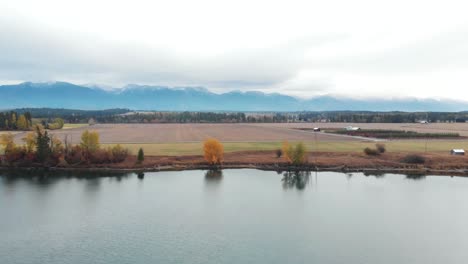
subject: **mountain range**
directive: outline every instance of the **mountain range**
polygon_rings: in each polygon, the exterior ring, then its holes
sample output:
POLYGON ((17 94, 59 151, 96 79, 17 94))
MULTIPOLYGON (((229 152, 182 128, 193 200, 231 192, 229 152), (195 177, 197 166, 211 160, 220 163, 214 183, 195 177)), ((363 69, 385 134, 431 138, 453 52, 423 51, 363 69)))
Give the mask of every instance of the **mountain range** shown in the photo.
POLYGON ((0 109, 8 109, 28 107, 33 108, 40 107, 94 110, 117 108, 125 108, 136 110, 183 111, 333 111, 337 110, 368 111, 430 111, 451 112, 468 110, 468 102, 448 100, 422 99, 409 98, 405 99, 358 99, 330 96, 322 96, 309 99, 303 99, 276 93, 265 93, 253 91, 244 92, 236 91, 218 94, 201 87, 179 87, 173 88, 162 86, 126 85, 126 87, 117 89, 103 89, 98 86, 77 85, 65 82, 36 83, 26 82, 14 85, 0 85, 0 109))

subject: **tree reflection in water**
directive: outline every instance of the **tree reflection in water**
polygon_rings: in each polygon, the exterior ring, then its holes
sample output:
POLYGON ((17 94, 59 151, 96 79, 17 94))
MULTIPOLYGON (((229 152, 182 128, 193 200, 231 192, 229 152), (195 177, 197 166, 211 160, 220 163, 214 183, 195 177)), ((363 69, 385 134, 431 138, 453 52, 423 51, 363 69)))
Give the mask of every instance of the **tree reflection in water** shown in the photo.
POLYGON ((413 173, 408 173, 410 174, 406 174, 406 179, 416 180, 420 180, 425 179, 426 175, 425 174, 413 173))
POLYGON ((97 182, 104 178, 107 178, 111 180, 115 180, 119 181, 123 179, 128 179, 132 175, 131 173, 115 172, 106 172, 72 171, 63 171, 33 170, 28 170, 18 169, 15 170, 0 172, 0 178, 3 184, 13 185, 17 182, 26 182, 33 185, 44 188, 49 188, 54 184, 64 179, 75 179, 79 180, 90 181, 90 185, 94 185, 97 182))
POLYGON ((285 189, 291 189, 295 188, 299 190, 303 190, 308 185, 310 178, 311 172, 309 171, 288 171, 283 173, 283 179, 282 177, 283 187, 285 189))
POLYGON ((369 177, 367 176, 372 176, 376 178, 383 178, 385 177, 385 173, 380 171, 373 171, 371 172, 367 171, 363 173, 365 175, 363 176, 369 177))
POLYGON ((206 170, 205 177, 205 181, 208 183, 218 183, 222 180, 223 176, 223 174, 222 170, 218 169, 212 169, 207 171, 206 170))

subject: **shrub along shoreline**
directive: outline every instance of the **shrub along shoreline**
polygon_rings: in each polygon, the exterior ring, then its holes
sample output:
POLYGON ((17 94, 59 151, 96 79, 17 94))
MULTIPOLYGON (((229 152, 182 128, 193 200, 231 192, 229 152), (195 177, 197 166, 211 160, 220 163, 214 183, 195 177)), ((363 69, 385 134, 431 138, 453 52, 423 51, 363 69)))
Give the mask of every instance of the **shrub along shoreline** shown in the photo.
POLYGON ((20 164, 10 165, 4 164, 0 166, 1 170, 53 171, 88 172, 146 172, 192 170, 227 169, 238 169, 245 168, 276 171, 330 171, 348 173, 356 172, 373 173, 394 173, 403 174, 407 173, 416 174, 453 175, 468 176, 468 159, 464 157, 452 157, 441 155, 419 153, 414 155, 424 157, 424 163, 414 163, 410 157, 407 164, 404 159, 413 154, 394 154, 388 153, 375 156, 369 156, 363 153, 308 153, 307 162, 299 165, 292 165, 285 157, 277 158, 275 151, 243 151, 226 153, 222 164, 209 164, 202 155, 180 156, 148 156, 139 164, 135 155, 129 155, 124 162, 114 163, 90 164, 83 163, 64 166, 46 166, 39 164, 24 165, 20 164))
POLYGON ((331 167, 324 167, 311 165, 296 166, 272 164, 244 164, 234 165, 224 164, 221 166, 185 164, 187 165, 169 165, 154 167, 117 168, 109 167, 18 167, 0 166, 0 171, 9 171, 13 170, 16 172, 20 171, 37 172, 76 172, 105 173, 108 177, 107 173, 137 173, 152 172, 175 171, 195 170, 250 169, 255 169, 267 171, 275 171, 279 172, 288 171, 298 171, 352 173, 363 173, 371 175, 394 174, 428 175, 445 176, 455 176, 468 177, 468 169, 435 169, 423 167, 413 168, 393 168, 389 167, 381 168, 354 168, 345 166, 331 167))
POLYGON ((1 134, 0 143, 5 150, 5 154, 1 157, 0 169, 24 169, 105 171, 152 171, 198 169, 223 168, 253 168, 267 170, 278 170, 287 171, 294 170, 323 171, 360 172, 366 171, 428 173, 468 175, 468 159, 464 157, 457 157, 432 154, 404 153, 387 153, 384 144, 376 144, 375 148, 365 148, 363 153, 338 153, 334 152, 322 153, 314 153, 308 152, 304 144, 300 142, 294 145, 284 141, 281 148, 274 151, 247 151, 224 153, 224 148, 222 143, 215 139, 207 139, 203 146, 203 155, 181 156, 145 156, 141 147, 136 156, 131 154, 129 150, 118 145, 106 148, 101 147, 98 132, 85 130, 81 136, 81 142, 76 145, 70 144, 66 137, 63 142, 49 133, 40 125, 34 125, 34 131, 27 134, 23 139, 25 145, 15 145, 12 134, 1 134))
POLYGON ((4 165, 24 167, 32 166, 51 167, 62 167, 75 166, 83 164, 89 165, 94 164, 102 164, 123 162, 130 154, 128 150, 118 145, 106 148, 102 148, 99 141, 99 133, 87 130, 82 133, 80 144, 74 145, 70 143, 66 136, 64 142, 49 133, 41 124, 34 125, 33 132, 28 132, 23 139, 24 145, 16 145, 14 141, 14 136, 10 133, 0 135, 0 145, 2 145, 4 150, 4 154, 1 158, 1 164, 4 165))

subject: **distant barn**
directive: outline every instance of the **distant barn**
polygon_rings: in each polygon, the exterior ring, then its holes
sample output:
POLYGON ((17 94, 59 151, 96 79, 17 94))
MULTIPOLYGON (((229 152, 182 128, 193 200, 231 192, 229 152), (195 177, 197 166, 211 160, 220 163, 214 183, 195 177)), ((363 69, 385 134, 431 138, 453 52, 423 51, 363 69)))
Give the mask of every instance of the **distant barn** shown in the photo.
POLYGON ((465 155, 465 151, 462 149, 452 149, 451 151, 451 155, 465 155))

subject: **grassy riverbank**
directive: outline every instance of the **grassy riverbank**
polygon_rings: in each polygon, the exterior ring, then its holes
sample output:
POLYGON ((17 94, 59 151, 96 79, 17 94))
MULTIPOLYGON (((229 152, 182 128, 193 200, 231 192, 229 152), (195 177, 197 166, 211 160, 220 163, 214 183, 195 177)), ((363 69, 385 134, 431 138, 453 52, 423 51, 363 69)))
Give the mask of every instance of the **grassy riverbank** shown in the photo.
MULTIPOLYGON (((417 152, 440 153, 448 153, 451 149, 456 148, 468 149, 468 140, 401 140, 397 141, 389 141, 383 142, 386 146, 388 152, 399 152, 404 153, 417 152)), ((186 143, 123 143, 121 145, 131 150, 135 154, 141 146, 145 151, 146 155, 168 155, 172 156, 187 155, 201 155, 203 142, 188 142, 186 143)), ((318 142, 306 141, 304 143, 309 151, 318 152, 346 152, 361 153, 365 147, 374 147, 375 142, 351 142, 353 141, 341 142, 334 141, 328 142, 322 141, 318 142)), ((252 151, 269 151, 281 148, 281 142, 223 142, 225 152, 252 151)), ((109 146, 115 144, 104 144, 104 146, 109 146)))
MULTIPOLYGON (((311 170, 334 171, 352 172, 359 171, 366 172, 378 171, 383 172, 406 173, 428 173, 446 175, 468 175, 468 157, 464 156, 451 156, 445 153, 417 153, 417 155, 424 158, 424 162, 420 164, 412 164, 405 162, 406 153, 386 153, 376 156, 368 156, 363 153, 347 152, 310 152, 308 156, 305 164, 293 167, 284 157, 277 158, 274 151, 242 151, 240 152, 230 152, 225 154, 223 163, 221 168, 254 168, 268 170, 311 170)), ((52 167, 46 169, 55 170, 102 171, 152 171, 175 170, 206 169, 213 168, 207 164, 202 155, 184 155, 180 156, 147 156, 142 164, 137 163, 136 156, 129 156, 124 162, 105 164, 77 164, 64 167, 52 167)), ((4 166, 3 169, 26 169, 35 167, 40 168, 41 164, 32 164, 27 167, 18 167, 4 166)))
MULTIPOLYGON (((468 149, 468 140, 399 140, 397 141, 389 141, 381 142, 386 145, 387 151, 391 153, 396 152, 406 153, 415 152, 440 153, 448 153, 451 149, 456 148, 468 149)), ((173 156, 188 155, 201 155, 203 142, 186 142, 180 143, 121 143, 120 145, 129 149, 135 155, 141 146, 145 151, 145 154, 150 156, 165 155, 173 156)), ((375 142, 362 142, 348 141, 342 142, 332 141, 328 142, 324 141, 317 142, 309 141, 305 141, 304 143, 309 151, 318 152, 346 152, 361 153, 365 147, 374 147, 375 142)), ((270 151, 281 148, 281 142, 223 142, 225 152, 254 151, 270 151)), ((104 147, 116 145, 117 144, 102 144, 104 147)), ((0 146, 0 154, 4 153, 0 146)))

